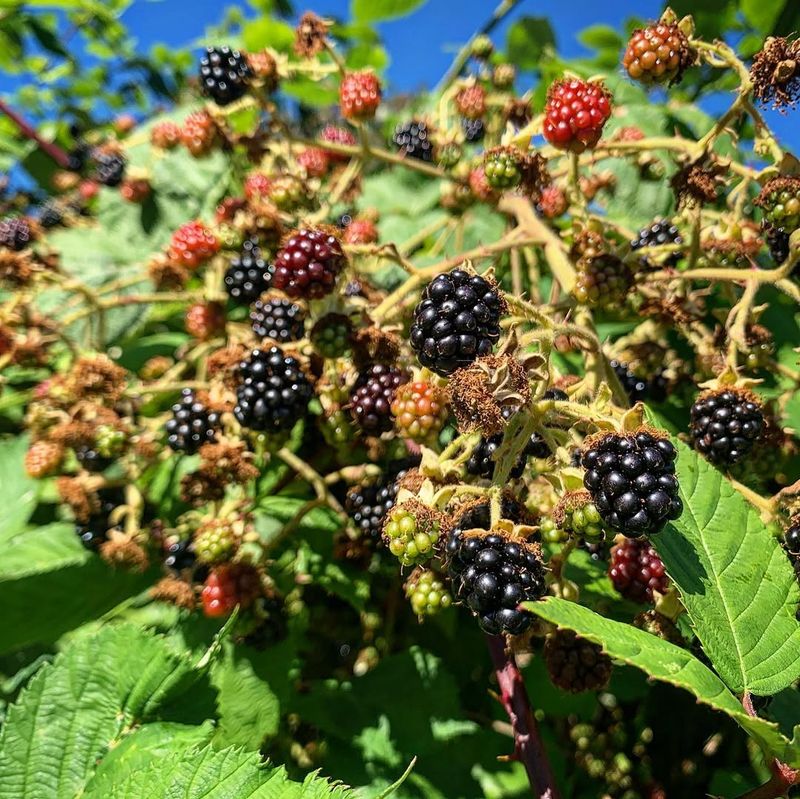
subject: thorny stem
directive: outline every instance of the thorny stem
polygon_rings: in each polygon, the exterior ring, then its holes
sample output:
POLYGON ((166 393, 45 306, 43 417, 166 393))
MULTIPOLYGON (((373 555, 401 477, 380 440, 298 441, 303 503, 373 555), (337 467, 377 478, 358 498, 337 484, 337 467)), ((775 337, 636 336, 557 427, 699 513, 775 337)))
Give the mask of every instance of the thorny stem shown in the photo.
POLYGON ((511 758, 517 760, 524 766, 532 788, 532 795, 540 799, 560 799, 560 794, 531 708, 530 701, 523 679, 516 664, 514 655, 506 649, 506 643, 503 637, 486 635, 486 639, 500 690, 500 699, 511 722, 515 744, 515 749, 511 758))

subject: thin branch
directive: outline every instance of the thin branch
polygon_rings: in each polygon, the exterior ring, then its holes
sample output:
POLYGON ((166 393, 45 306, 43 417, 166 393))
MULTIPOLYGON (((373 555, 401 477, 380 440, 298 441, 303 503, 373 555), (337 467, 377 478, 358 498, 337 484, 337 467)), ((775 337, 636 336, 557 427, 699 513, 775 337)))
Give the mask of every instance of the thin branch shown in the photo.
POLYGON ((17 127, 22 135, 36 143, 40 149, 52 159, 61 167, 65 169, 69 167, 70 159, 66 152, 57 145, 42 138, 36 130, 5 102, 0 99, 0 112, 9 118, 17 127))

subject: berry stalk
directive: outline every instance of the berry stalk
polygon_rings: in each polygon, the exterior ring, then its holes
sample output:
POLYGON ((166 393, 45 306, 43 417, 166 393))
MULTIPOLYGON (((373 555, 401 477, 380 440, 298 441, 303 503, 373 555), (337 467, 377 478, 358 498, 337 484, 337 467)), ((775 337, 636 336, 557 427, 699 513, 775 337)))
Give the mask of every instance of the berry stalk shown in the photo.
POLYGON ((515 743, 513 758, 524 764, 532 789, 532 795, 540 799, 560 799, 560 794, 557 788, 550 764, 533 715, 528 694, 522 677, 516 664, 514 655, 506 649, 505 639, 501 636, 487 636, 486 640, 495 670, 500 690, 500 698, 511 722, 515 743))
POLYGON ((41 150, 49 156, 61 167, 65 169, 69 167, 70 160, 66 152, 57 145, 42 138, 37 131, 6 103, 0 99, 0 112, 9 118, 17 127, 22 134, 27 138, 35 142, 41 150))

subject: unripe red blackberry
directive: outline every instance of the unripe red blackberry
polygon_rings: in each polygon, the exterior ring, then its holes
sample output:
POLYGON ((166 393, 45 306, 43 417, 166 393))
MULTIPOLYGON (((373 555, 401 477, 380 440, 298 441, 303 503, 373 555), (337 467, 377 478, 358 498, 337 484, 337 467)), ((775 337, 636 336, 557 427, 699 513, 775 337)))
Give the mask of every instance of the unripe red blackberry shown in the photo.
POLYGON ((562 690, 572 693, 600 690, 607 686, 611 676, 612 666, 610 658, 604 654, 599 646, 579 637, 571 630, 558 630, 547 637, 544 649, 544 659, 551 681, 562 690))
POLYGON ((373 118, 381 100, 381 88, 379 79, 373 71, 369 70, 346 73, 340 84, 339 92, 340 108, 342 115, 345 119, 360 120, 365 120, 373 118))
POLYGON ((239 384, 237 390, 237 402, 233 413, 243 427, 266 432, 278 432, 290 430, 305 413, 314 391, 295 357, 285 355, 279 347, 272 347, 266 350, 255 349, 238 366, 239 384))
POLYGON ((313 327, 310 334, 310 339, 316 351, 325 358, 337 358, 343 356, 349 348, 353 326, 348 317, 341 314, 331 313, 320 318, 313 327))
POLYGON ((245 241, 239 254, 231 258, 224 279, 225 287, 229 297, 235 304, 248 305, 260 297, 262 293, 270 287, 272 276, 272 268, 263 256, 256 242, 252 240, 245 241))
POLYGON ((569 206, 565 192, 559 186, 553 185, 543 187, 537 206, 537 210, 547 219, 554 219, 564 214, 569 206))
POLYGON ((177 262, 190 269, 194 269, 211 258, 220 249, 220 242, 212 232, 201 221, 194 221, 182 225, 173 235, 167 253, 170 259, 177 262))
MULTIPOLYGON (((356 146, 357 141, 352 132, 342 127, 327 124, 320 134, 320 139, 324 142, 349 146, 356 146)), ((349 160, 351 156, 330 150, 325 150, 331 162, 345 162, 349 160)))
POLYGON ((484 278, 458 268, 434 278, 424 291, 420 303, 416 306, 409 336, 411 345, 422 365, 443 376, 451 375, 456 369, 468 366, 477 358, 490 353, 500 334, 500 318, 504 305, 498 290, 484 278))
POLYGON ((192 336, 201 341, 206 341, 224 333, 226 325, 226 316, 224 306, 217 302, 202 302, 190 305, 185 314, 185 329, 192 336))
POLYGON ((305 314, 299 306, 286 299, 278 297, 269 297, 255 301, 250 312, 251 325, 254 333, 261 339, 270 339, 279 344, 283 344, 303 338, 305 331, 305 314))
POLYGON ((441 575, 432 570, 418 567, 414 570, 404 586, 405 593, 410 602, 413 612, 421 619, 427 616, 433 616, 452 604, 452 598, 441 575))
POLYGON ((244 184, 244 191, 245 195, 248 200, 261 199, 269 197, 273 186, 273 179, 262 172, 252 172, 245 177, 244 184))
POLYGON ((633 275, 627 264, 615 255, 608 253, 602 253, 594 256, 581 258, 577 264, 577 277, 573 292, 574 297, 579 303, 592 307, 616 306, 623 304, 633 284, 633 275))
POLYGON ((304 169, 307 176, 310 177, 322 178, 326 175, 329 167, 330 161, 327 151, 317 147, 308 147, 298 154, 297 159, 297 163, 304 169))
POLYGON ((308 229, 304 228, 297 231, 290 236, 276 255, 273 282, 274 287, 285 292, 292 299, 304 298, 317 299, 332 291, 338 274, 346 264, 346 257, 337 238, 326 230, 312 228, 308 229))
POLYGON ((643 83, 674 83, 678 81, 687 67, 691 65, 693 57, 687 37, 676 24, 667 24, 659 21, 643 29, 638 29, 634 31, 628 43, 622 62, 630 77, 643 83))
POLYGON ((181 140, 181 128, 177 123, 167 120, 157 123, 152 127, 150 135, 150 140, 153 146, 162 149, 171 149, 177 146, 181 140))
POLYGON ((433 151, 433 145, 430 139, 430 134, 426 122, 417 120, 413 120, 403 123, 398 123, 393 134, 392 141, 399 152, 408 157, 428 162, 432 161, 433 151))
POLYGON ((527 630, 535 617, 519 607, 523 602, 539 600, 545 593, 544 568, 538 546, 523 540, 517 540, 497 532, 479 533, 454 531, 448 542, 448 566, 456 599, 463 601, 477 617, 482 630, 493 635, 506 634, 517 635, 527 630))
POLYGON ((682 513, 683 505, 679 496, 674 462, 678 452, 669 440, 646 428, 641 428, 637 431, 626 434, 609 433, 599 434, 588 440, 581 455, 581 465, 585 468, 584 486, 590 493, 604 523, 613 530, 632 537, 655 534, 665 527, 668 520, 675 519, 682 513))
POLYGON ((391 429, 392 425, 391 407, 397 388, 407 380, 406 372, 396 367, 380 364, 374 364, 360 374, 350 399, 351 414, 355 423, 366 433, 376 435, 391 429))
POLYGON ((211 618, 228 616, 238 604, 244 608, 250 607, 262 592, 259 575, 253 567, 247 564, 225 564, 216 567, 208 575, 201 593, 202 606, 204 615, 211 618))
POLYGON ((182 392, 181 400, 172 406, 172 417, 166 422, 167 444, 171 449, 189 454, 193 454, 199 450, 202 445, 216 441, 217 429, 219 425, 219 416, 217 412, 211 411, 201 402, 196 397, 192 389, 185 388, 182 392))
POLYGON ((498 147, 487 151, 484 156, 483 167, 487 182, 493 189, 500 190, 511 188, 517 185, 522 177, 522 172, 520 167, 521 153, 514 148, 504 147, 498 147))
POLYGON ((411 439, 419 443, 429 443, 437 437, 448 416, 446 397, 442 389, 435 385, 424 381, 417 381, 403 384, 396 390, 391 406, 391 411, 395 419, 395 428, 400 436, 411 439))
POLYGON ((754 203, 763 210, 764 222, 776 228, 782 228, 785 232, 790 234, 800 227, 800 177, 794 176, 780 176, 771 179, 765 184, 754 203))
POLYGON ((474 120, 482 118, 486 112, 486 90, 478 83, 464 87, 456 94, 455 103, 459 111, 463 117, 474 120))
POLYGON ((40 440, 31 444, 26 453, 24 460, 25 470, 30 477, 41 478, 54 474, 59 470, 65 455, 65 449, 62 444, 45 440, 40 440))
POLYGON ((120 188, 120 194, 126 201, 137 204, 143 203, 150 195, 152 191, 151 185, 148 179, 144 178, 129 178, 124 180, 120 188))
POLYGON ((648 541, 623 538, 612 547, 608 575, 616 590, 625 598, 633 602, 644 603, 653 602, 654 592, 665 594, 670 584, 662 562, 655 550, 648 541))
POLYGON ((197 111, 188 115, 184 121, 181 131, 181 140, 183 144, 193 157, 198 158, 208 154, 216 144, 219 133, 216 123, 206 111, 197 111))
POLYGON ((691 408, 691 432, 694 448, 715 464, 729 466, 742 460, 752 448, 765 424, 763 410, 755 395, 745 389, 727 388, 705 392, 698 397, 691 408))
MULTIPOLYGON (((630 244, 632 250, 638 250, 642 248, 666 245, 680 245, 684 243, 679 228, 666 219, 658 219, 639 231, 638 235, 630 244)), ((681 259, 681 252, 674 252, 666 256, 661 262, 666 265, 673 266, 681 259)), ((653 266, 645 256, 641 261, 642 265, 648 267, 653 266)))
POLYGON ((499 196, 488 180, 484 167, 482 165, 476 167, 471 170, 468 176, 468 183, 474 197, 481 202, 492 202, 497 200, 499 196))
POLYGON ((241 98, 248 90, 252 72, 246 58, 237 50, 233 50, 227 46, 208 47, 199 64, 199 74, 201 90, 205 95, 211 97, 218 105, 225 106, 241 98))
POLYGON ((544 114, 543 134, 546 140, 557 148, 579 153, 595 146, 601 137, 604 126, 611 114, 611 96, 602 82, 587 82, 576 78, 558 81, 552 84, 548 91, 544 114))
POLYGON ((434 556, 434 548, 443 532, 442 520, 439 515, 417 502, 411 501, 394 507, 386 515, 383 526, 382 537, 388 549, 400 562, 403 566, 410 566, 424 563, 434 556))
POLYGON ((20 251, 32 243, 35 237, 29 221, 24 217, 13 217, 0 220, 0 246, 15 251, 20 251))
POLYGON ((378 240, 378 231, 376 225, 371 219, 359 218, 353 220, 344 228, 342 239, 345 244, 352 245, 364 245, 376 243, 378 240))
POLYGON ((230 561, 235 554, 239 544, 239 538, 230 522, 224 519, 209 519, 202 523, 198 528, 193 537, 194 551, 199 562, 211 565, 230 561))

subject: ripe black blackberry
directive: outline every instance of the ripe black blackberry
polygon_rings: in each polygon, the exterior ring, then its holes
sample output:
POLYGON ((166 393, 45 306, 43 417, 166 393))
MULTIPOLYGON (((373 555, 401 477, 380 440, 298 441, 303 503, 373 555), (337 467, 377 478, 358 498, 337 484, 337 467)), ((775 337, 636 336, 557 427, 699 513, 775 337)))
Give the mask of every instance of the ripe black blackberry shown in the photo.
POLYGON ((399 151, 409 157, 428 162, 432 161, 433 153, 433 147, 429 137, 429 132, 425 121, 412 120, 404 123, 400 123, 396 126, 392 140, 399 151))
POLYGON ((556 387, 551 387, 544 392, 542 398, 546 400, 563 401, 569 401, 569 395, 561 389, 556 387))
POLYGON ((89 144, 83 140, 79 140, 68 154, 68 159, 67 170, 74 172, 81 172, 86 165, 91 153, 91 148, 89 144))
POLYGON ((705 392, 698 397, 692 407, 690 429, 695 449, 704 455, 712 463, 729 466, 738 462, 750 451, 765 425, 763 412, 755 396, 747 390, 733 388, 705 392))
POLYGON ((462 129, 466 143, 474 143, 482 141, 485 135, 485 127, 484 122, 480 119, 471 119, 464 117, 461 121, 462 129))
POLYGON ((186 538, 165 542, 164 547, 165 558, 163 562, 166 569, 172 572, 181 572, 185 570, 193 569, 196 563, 196 558, 194 550, 193 542, 191 538, 186 538))
POLYGON ((50 200, 43 203, 38 210, 38 216, 39 222, 43 228, 49 229, 60 225, 63 221, 63 214, 59 205, 54 201, 50 200))
MULTIPOLYGON (((636 238, 631 241, 630 246, 633 251, 646 247, 666 245, 680 245, 684 243, 678 227, 665 219, 655 220, 651 225, 640 230, 636 238)), ((663 261, 664 265, 674 266, 682 257, 678 251, 670 254, 663 261)), ((646 258, 642 258, 642 264, 649 267, 652 263, 646 258)))
POLYGON ((495 635, 503 633, 518 635, 530 626, 534 617, 529 612, 519 609, 521 603, 540 599, 545 593, 545 572, 538 546, 523 540, 515 540, 491 531, 487 534, 462 533, 451 536, 448 543, 449 571, 456 597, 465 603, 478 618, 480 626, 485 632, 495 635))
POLYGON ((784 229, 769 225, 764 228, 766 242, 771 256, 775 264, 779 266, 788 258, 790 250, 789 242, 790 238, 790 234, 784 229))
POLYGON ((795 517, 790 526, 784 533, 783 538, 783 543, 786 550, 795 560, 800 559, 800 517, 795 517))
POLYGON ((283 350, 274 346, 268 349, 255 349, 239 365, 238 371, 240 383, 237 389, 237 402, 233 413, 244 427, 267 432, 277 432, 289 430, 305 413, 313 394, 312 386, 295 358, 284 354, 283 350))
POLYGON ((256 300, 270 287, 273 269, 263 256, 257 243, 251 239, 242 244, 242 251, 228 261, 228 268, 225 274, 225 289, 232 301, 238 305, 247 305, 256 300))
POLYGON ((251 324, 254 332, 260 339, 269 338, 281 344, 302 339, 305 331, 305 314, 299 306, 286 299, 273 297, 255 301, 250 313, 251 324))
POLYGON ((105 186, 114 187, 118 186, 122 181, 125 175, 126 163, 124 156, 116 152, 100 152, 94 154, 93 158, 94 164, 94 176, 97 181, 105 186))
POLYGON ((666 391, 667 381, 662 372, 656 374, 649 378, 642 378, 638 376, 624 363, 615 359, 610 361, 610 365, 614 370, 631 404, 648 401, 661 402, 666 398, 666 391))
POLYGON ((94 473, 101 472, 108 468, 114 462, 112 458, 105 457, 99 454, 97 450, 92 446, 84 445, 75 449, 75 456, 82 468, 89 472, 94 473))
POLYGON ((484 278, 458 268, 434 278, 424 291, 420 303, 416 306, 410 332, 410 342, 421 364, 444 376, 449 375, 459 368, 469 366, 476 358, 489 354, 500 335, 500 319, 504 305, 498 290, 484 278))
POLYGON ((27 219, 23 217, 12 217, 0 220, 0 247, 4 247, 15 251, 19 251, 23 249, 31 243, 33 239, 33 232, 27 219))
POLYGON ((197 400, 192 389, 183 389, 181 400, 172 406, 173 417, 166 422, 167 444, 171 449, 189 454, 195 454, 203 444, 216 441, 216 430, 219 424, 219 414, 210 410, 201 402, 197 400))
POLYGON ((674 461, 678 453, 672 443, 645 428, 641 428, 630 434, 604 433, 590 439, 582 453, 581 463, 585 470, 584 484, 606 525, 616 531, 631 537, 654 534, 663 529, 667 521, 678 517, 684 508, 679 496, 674 461))
POLYGON ((110 515, 114 510, 125 502, 124 490, 117 488, 108 488, 97 491, 100 501, 100 510, 85 523, 76 525, 76 532, 83 546, 87 549, 94 551, 98 550, 101 544, 108 540, 110 530, 114 527, 109 520, 110 515))
MULTIPOLYGON (((505 434, 500 433, 488 437, 482 436, 472 452, 465 465, 468 473, 488 479, 492 478, 495 465, 494 455, 501 445, 505 434)), ((537 433, 533 433, 528 444, 519 456, 509 475, 513 479, 522 477, 528 457, 546 458, 552 453, 543 438, 537 433)), ((502 415, 507 419, 514 414, 513 408, 505 408, 502 415)))
POLYGON ((393 418, 391 412, 391 405, 397 388, 407 380, 408 374, 397 367, 381 364, 374 364, 360 374, 350 398, 351 414, 355 423, 365 432, 373 435, 390 430, 393 426, 393 418))
POLYGON ((227 105, 239 99, 247 92, 252 72, 244 56, 237 50, 232 50, 228 45, 218 47, 207 47, 205 55, 201 58, 199 66, 199 74, 202 93, 212 98, 217 104, 222 106, 227 105))
POLYGON ((544 650, 544 659, 551 681, 558 687, 571 693, 579 693, 584 691, 599 690, 607 686, 611 675, 612 665, 610 658, 604 654, 599 646, 587 640, 580 638, 571 630, 558 630, 547 637, 544 650))
POLYGON ((381 538, 383 522, 387 513, 394 506, 397 492, 397 477, 389 475, 371 483, 353 486, 348 492, 345 504, 345 509, 359 531, 366 537, 376 542, 381 538))

